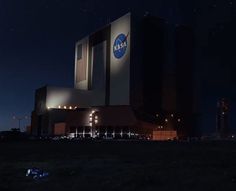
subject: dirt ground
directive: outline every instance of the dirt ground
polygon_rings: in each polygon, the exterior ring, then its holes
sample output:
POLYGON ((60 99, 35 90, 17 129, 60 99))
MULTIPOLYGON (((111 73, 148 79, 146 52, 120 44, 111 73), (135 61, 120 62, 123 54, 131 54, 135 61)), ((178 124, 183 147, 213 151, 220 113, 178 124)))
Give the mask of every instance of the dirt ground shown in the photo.
POLYGON ((48 191, 59 191, 108 190, 148 190, 167 190, 192 190, 196 191, 209 190, 236 190, 236 142, 219 141, 203 142, 153 142, 131 141, 110 141, 80 142, 40 141, 29 141, 25 142, 0 142, 0 191, 48 191), (34 180, 25 176, 27 169, 35 167, 43 170, 49 172, 49 177, 38 180, 34 180))

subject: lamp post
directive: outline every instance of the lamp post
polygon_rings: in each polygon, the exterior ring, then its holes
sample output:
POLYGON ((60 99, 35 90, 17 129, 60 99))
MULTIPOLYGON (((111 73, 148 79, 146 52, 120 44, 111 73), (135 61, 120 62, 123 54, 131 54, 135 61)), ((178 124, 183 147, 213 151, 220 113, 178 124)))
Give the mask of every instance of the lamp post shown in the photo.
POLYGON ((26 121, 28 118, 28 116, 21 117, 15 116, 13 116, 13 120, 18 120, 18 127, 19 131, 21 131, 20 126, 21 128, 21 121, 25 119, 26 121))
POLYGON ((97 136, 96 127, 95 129, 97 122, 98 124, 98 120, 97 111, 94 110, 93 109, 89 115, 89 124, 91 128, 91 138, 95 138, 97 136))

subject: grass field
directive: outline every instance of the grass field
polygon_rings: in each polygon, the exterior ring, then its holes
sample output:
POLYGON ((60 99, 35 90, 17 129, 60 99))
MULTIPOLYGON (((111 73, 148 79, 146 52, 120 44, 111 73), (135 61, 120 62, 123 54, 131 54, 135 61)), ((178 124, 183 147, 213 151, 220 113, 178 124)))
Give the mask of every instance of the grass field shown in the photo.
POLYGON ((0 142, 0 191, 16 190, 23 191, 29 190, 36 191, 71 190, 75 191, 92 190, 179 190, 222 190, 226 191, 231 190, 236 190, 236 142, 194 142, 190 143, 164 142, 139 142, 129 141, 65 142, 40 142, 30 141, 28 142, 0 142), (27 168, 36 167, 44 170, 50 173, 49 177, 39 180, 34 180, 25 176, 27 168))

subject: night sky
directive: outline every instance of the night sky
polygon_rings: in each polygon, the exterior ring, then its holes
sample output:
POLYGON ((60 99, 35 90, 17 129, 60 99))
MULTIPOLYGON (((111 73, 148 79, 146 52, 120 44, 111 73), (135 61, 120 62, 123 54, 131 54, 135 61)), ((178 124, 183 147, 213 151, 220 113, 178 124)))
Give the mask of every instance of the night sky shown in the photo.
MULTIPOLYGON (((17 127, 17 122, 12 119, 13 115, 20 116, 30 116, 33 109, 34 101, 34 90, 47 84, 49 85, 73 87, 74 63, 75 42, 90 33, 130 11, 140 12, 141 15, 147 11, 153 15, 166 19, 169 23, 184 24, 192 26, 195 32, 196 37, 195 70, 195 94, 199 99, 196 100, 196 111, 206 123, 200 125, 206 133, 215 131, 215 123, 216 103, 218 99, 224 97, 228 99, 230 104, 230 127, 236 126, 236 122, 233 118, 236 113, 236 49, 235 45, 236 39, 236 18, 235 13, 236 1, 232 0, 202 0, 198 1, 182 0, 146 0, 140 1, 122 0, 118 1, 106 0, 41 0, 37 1, 27 0, 0 0, 0 130, 5 130, 13 127, 17 127)), ((25 120, 23 125, 31 123, 25 120)))

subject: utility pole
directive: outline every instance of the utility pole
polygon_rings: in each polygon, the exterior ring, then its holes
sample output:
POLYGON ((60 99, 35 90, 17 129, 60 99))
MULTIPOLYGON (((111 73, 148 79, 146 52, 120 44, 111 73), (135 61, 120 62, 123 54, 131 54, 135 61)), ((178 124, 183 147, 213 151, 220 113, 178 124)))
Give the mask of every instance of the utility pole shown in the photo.
POLYGON ((19 131, 21 131, 20 127, 21 129, 21 121, 25 119, 26 121, 28 118, 28 116, 21 117, 15 116, 13 116, 13 120, 18 120, 18 127, 19 131))

